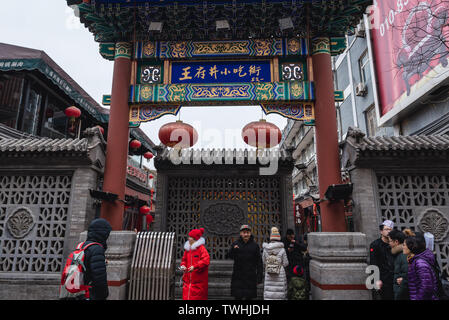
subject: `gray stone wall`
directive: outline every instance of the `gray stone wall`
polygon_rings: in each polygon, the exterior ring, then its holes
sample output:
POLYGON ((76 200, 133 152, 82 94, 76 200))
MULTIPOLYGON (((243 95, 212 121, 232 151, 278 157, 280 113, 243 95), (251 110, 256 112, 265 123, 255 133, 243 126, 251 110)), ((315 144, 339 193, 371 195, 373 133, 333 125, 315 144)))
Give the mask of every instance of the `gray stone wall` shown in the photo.
POLYGON ((356 232, 350 233, 315 232, 308 235, 308 249, 311 257, 310 266, 311 292, 313 300, 371 300, 371 293, 366 287, 367 249, 366 251, 367 241, 365 234, 356 232))
POLYGON ((377 197, 376 178, 372 169, 357 168, 350 171, 350 177, 353 184, 353 191, 352 195, 353 203, 353 212, 354 230, 362 233, 366 235, 368 244, 380 237, 378 226, 382 223, 379 219, 378 210, 377 197))
POLYGON ((76 246, 81 232, 85 230, 95 215, 95 208, 88 189, 97 189, 98 176, 102 174, 104 159, 104 141, 97 130, 86 131, 87 139, 78 142, 69 140, 59 147, 55 141, 52 150, 44 152, 38 149, 32 154, 26 149, 29 144, 24 140, 22 149, 16 149, 14 156, 2 154, 0 158, 0 282, 0 300, 9 299, 34 300, 54 300, 59 298, 59 286, 62 269, 68 255, 76 246), (27 230, 22 227, 13 232, 10 225, 14 225, 14 215, 28 221, 27 230), (64 146, 76 144, 81 146, 76 150, 64 150, 64 146))

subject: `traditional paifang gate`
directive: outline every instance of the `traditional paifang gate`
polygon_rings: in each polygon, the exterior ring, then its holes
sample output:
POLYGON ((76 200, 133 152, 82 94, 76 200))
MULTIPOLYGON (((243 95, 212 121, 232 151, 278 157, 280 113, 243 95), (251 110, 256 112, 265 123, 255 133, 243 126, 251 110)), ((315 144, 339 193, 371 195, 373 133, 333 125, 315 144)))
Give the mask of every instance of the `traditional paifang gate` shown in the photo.
MULTIPOLYGON (((256 241, 261 245, 263 241, 267 241, 271 226, 276 226, 282 230, 293 227, 293 205, 288 196, 292 191, 291 174, 293 167, 293 161, 290 151, 281 151, 279 155, 279 169, 275 175, 259 175, 260 164, 256 161, 252 164, 247 163, 251 155, 242 153, 243 164, 237 164, 239 155, 237 150, 229 150, 232 154, 232 161, 218 165, 195 164, 185 165, 174 165, 169 158, 167 151, 158 155, 154 162, 158 172, 157 188, 158 200, 156 210, 156 220, 162 221, 161 230, 176 233, 177 247, 176 258, 180 259, 184 251, 184 245, 189 231, 201 227, 206 228, 205 236, 208 249, 212 260, 224 260, 232 242, 239 237, 239 227, 243 224, 249 224, 256 241)), ((192 152, 186 156, 189 160, 192 152)), ((212 149, 211 154, 217 151, 212 149)))
MULTIPOLYGON (((95 40, 100 42, 100 52, 106 59, 114 60, 114 77, 112 90, 107 154, 103 190, 116 194, 123 200, 129 125, 138 126, 140 122, 150 121, 166 114, 176 114, 181 106, 204 105, 260 105, 266 113, 274 112, 295 120, 302 120, 316 126, 316 139, 320 193, 322 199, 329 185, 341 183, 340 167, 331 58, 345 49, 345 34, 348 28, 357 26, 371 0, 298 0, 294 1, 270 0, 206 1, 168 0, 68 0, 68 5, 75 5, 82 21, 95 36, 95 40)), ((321 202, 322 231, 346 231, 343 203, 321 202)), ((124 203, 118 201, 111 203, 103 201, 101 215, 110 222, 114 230, 121 230, 124 203)))

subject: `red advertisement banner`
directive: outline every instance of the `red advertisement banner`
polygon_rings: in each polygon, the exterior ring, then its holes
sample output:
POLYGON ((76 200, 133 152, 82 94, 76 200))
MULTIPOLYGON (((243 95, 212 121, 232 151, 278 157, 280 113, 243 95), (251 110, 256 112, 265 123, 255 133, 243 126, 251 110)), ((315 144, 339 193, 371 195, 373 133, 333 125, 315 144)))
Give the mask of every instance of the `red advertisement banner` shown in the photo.
POLYGON ((380 116, 384 117, 387 113, 392 114, 404 109, 421 97, 436 85, 449 76, 448 60, 449 56, 449 0, 375 0, 369 16, 377 80, 380 105, 380 116))

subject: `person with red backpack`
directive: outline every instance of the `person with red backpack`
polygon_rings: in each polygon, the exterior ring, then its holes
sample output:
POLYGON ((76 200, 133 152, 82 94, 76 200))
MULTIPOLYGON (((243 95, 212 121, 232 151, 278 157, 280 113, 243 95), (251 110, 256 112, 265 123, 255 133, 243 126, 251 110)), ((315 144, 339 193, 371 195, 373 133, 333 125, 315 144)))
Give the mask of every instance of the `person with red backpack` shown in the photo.
POLYGON ((106 300, 109 294, 107 278, 105 252, 107 248, 107 240, 112 229, 111 226, 107 220, 100 218, 92 221, 88 229, 87 238, 85 242, 78 244, 76 250, 70 254, 63 271, 61 280, 60 295, 60 299, 106 300))

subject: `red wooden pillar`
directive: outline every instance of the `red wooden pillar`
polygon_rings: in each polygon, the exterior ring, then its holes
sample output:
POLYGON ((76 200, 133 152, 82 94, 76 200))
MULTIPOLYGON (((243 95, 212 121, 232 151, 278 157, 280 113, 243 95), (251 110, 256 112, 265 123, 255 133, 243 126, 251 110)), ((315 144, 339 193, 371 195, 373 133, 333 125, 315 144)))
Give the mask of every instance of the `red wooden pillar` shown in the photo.
MULTIPOLYGON (((129 137, 129 92, 131 76, 131 60, 132 44, 123 42, 116 44, 110 109, 105 169, 104 174, 103 191, 113 193, 118 195, 119 199, 124 199, 125 195, 127 161, 129 137)), ((122 230, 122 225, 124 210, 124 203, 120 201, 111 202, 103 201, 101 208, 101 217, 106 219, 111 224, 113 231, 122 230)))
MULTIPOLYGON (((316 148, 320 197, 322 200, 329 185, 336 184, 341 184, 340 162, 338 140, 337 124, 334 94, 334 88, 332 68, 331 63, 330 42, 329 38, 316 38, 312 40, 312 52, 313 80, 315 84, 316 99, 315 108, 316 148)), ((320 203, 322 227, 322 232, 346 232, 346 227, 343 202, 332 203, 325 201, 320 203)))

